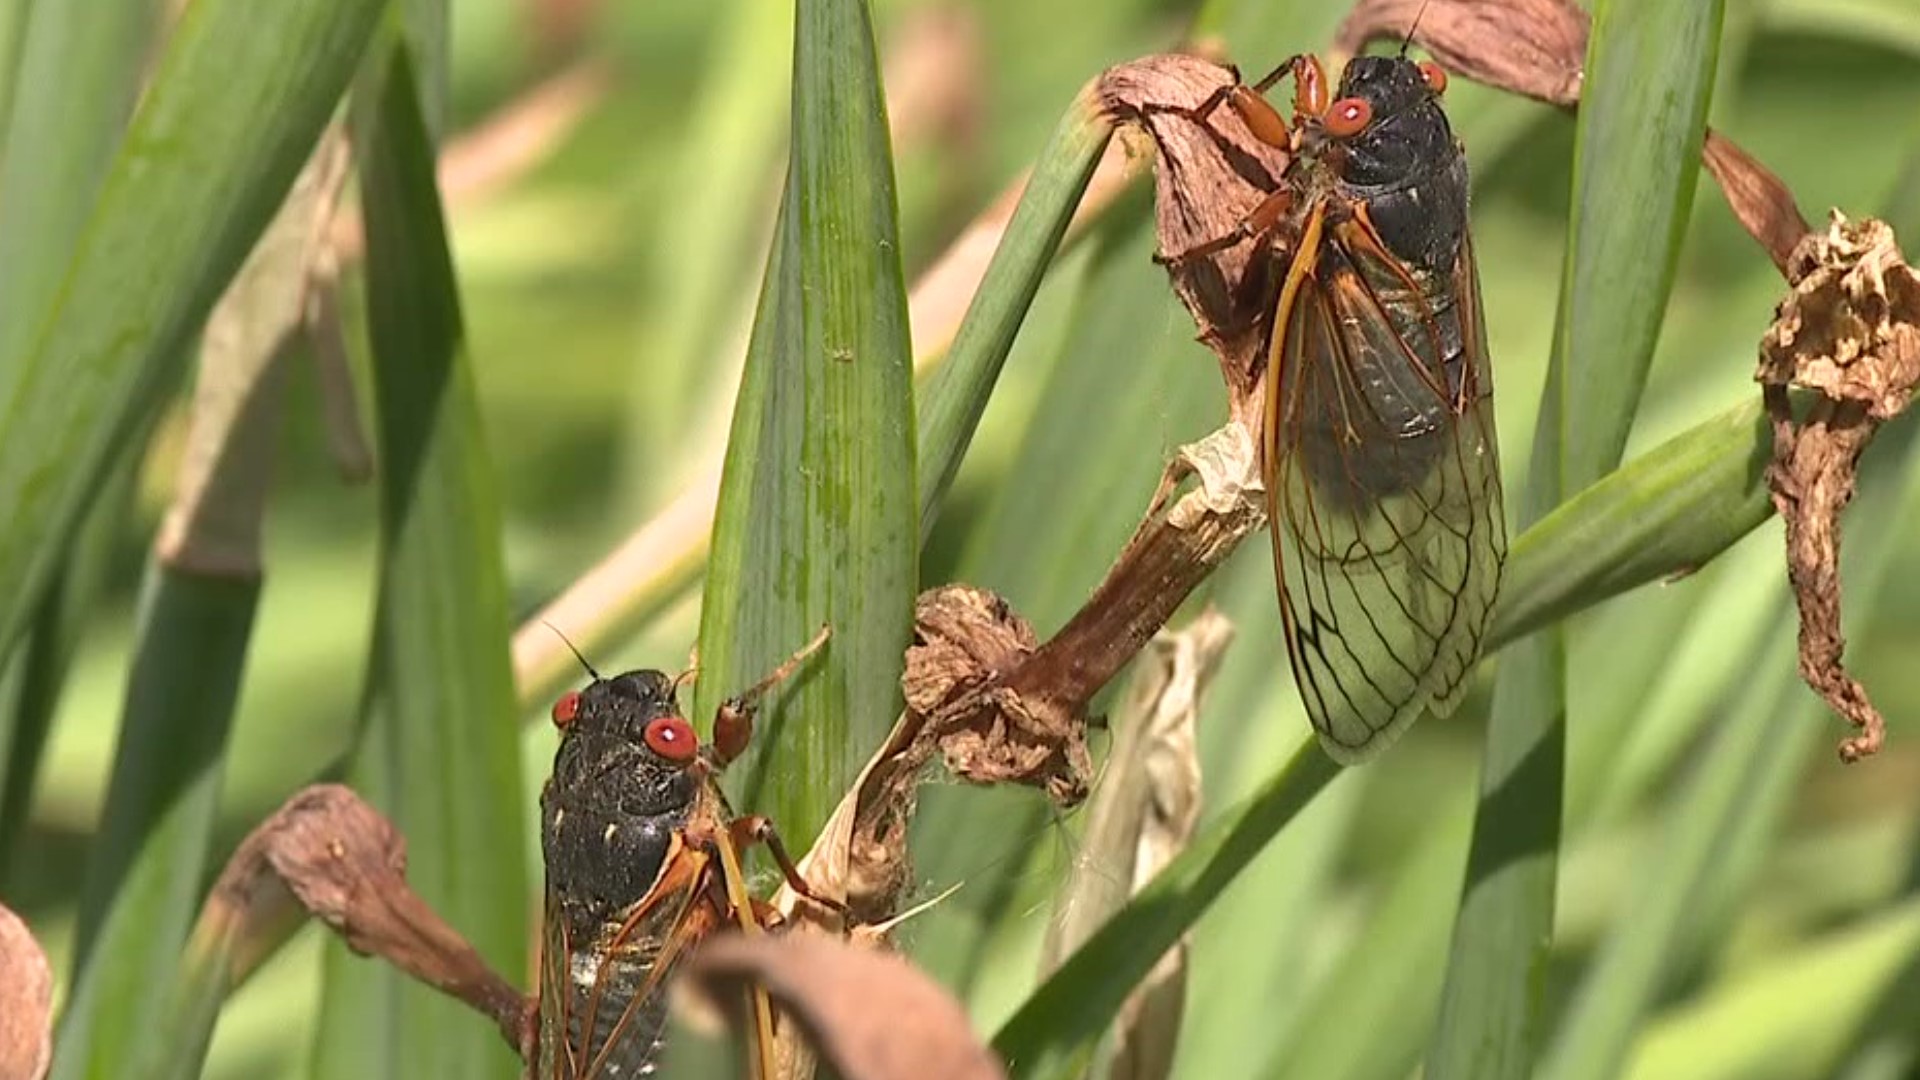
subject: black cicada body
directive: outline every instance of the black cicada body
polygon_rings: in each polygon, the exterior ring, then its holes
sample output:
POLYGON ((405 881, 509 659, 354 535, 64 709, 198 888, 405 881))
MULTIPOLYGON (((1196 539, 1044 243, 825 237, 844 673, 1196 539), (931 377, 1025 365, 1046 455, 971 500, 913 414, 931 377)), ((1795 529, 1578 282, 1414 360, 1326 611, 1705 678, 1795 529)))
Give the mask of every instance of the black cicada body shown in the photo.
MULTIPOLYGON (((824 632, 745 694, 726 701, 715 721, 715 745, 703 747, 676 702, 677 681, 658 671, 641 670, 594 680, 583 690, 562 696, 552 710, 562 739, 541 801, 541 834, 546 876, 535 1065, 530 1074, 545 1080, 608 1080, 652 1076, 659 1065, 667 1023, 667 988, 677 966, 706 935, 729 927, 757 932, 764 916, 741 881, 739 849, 749 843, 765 843, 796 893, 834 908, 811 892, 764 818, 735 816, 716 782, 721 769, 745 748, 759 696, 790 673, 827 639, 824 632)), ((765 995, 753 995, 750 1072, 770 1073, 773 1019, 765 995)))

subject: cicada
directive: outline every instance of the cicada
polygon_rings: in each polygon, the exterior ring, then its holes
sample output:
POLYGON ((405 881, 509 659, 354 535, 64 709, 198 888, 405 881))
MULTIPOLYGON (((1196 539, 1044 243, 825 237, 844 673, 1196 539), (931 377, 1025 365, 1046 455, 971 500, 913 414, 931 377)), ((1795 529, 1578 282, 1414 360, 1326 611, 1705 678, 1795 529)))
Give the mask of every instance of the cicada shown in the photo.
POLYGON ((1255 138, 1289 152, 1279 183, 1232 232, 1167 260, 1193 259, 1257 237, 1271 257, 1248 270, 1278 284, 1267 341, 1261 456, 1281 613, 1295 682, 1324 749, 1340 763, 1358 763, 1386 748, 1423 712, 1445 715, 1458 705, 1479 655, 1499 583, 1506 542, 1484 315, 1468 226, 1468 169, 1441 105, 1446 76, 1436 64, 1408 60, 1404 55, 1354 57, 1332 93, 1317 58, 1294 56, 1254 85, 1234 81, 1188 112, 1202 124, 1222 104, 1234 111, 1255 138), (1293 119, 1285 121, 1262 94, 1289 74, 1294 81, 1293 119))
MULTIPOLYGON (((821 904, 802 879, 765 818, 735 816, 717 782, 718 772, 745 748, 758 698, 824 640, 826 632, 751 690, 724 703, 715 721, 713 744, 704 747, 677 705, 678 681, 656 670, 635 670, 607 679, 594 672, 587 688, 560 696, 551 713, 562 739, 540 803, 546 890, 540 969, 537 1058, 529 1074, 547 1080, 607 1080, 652 1075, 659 1064, 667 1021, 667 985, 677 965, 704 936, 726 927, 758 928, 763 916, 746 892, 737 853, 749 843, 765 843, 795 890, 821 904)), ((750 1040, 757 1072, 771 1077, 771 1014, 763 996, 753 1002, 756 1033, 750 1040)))

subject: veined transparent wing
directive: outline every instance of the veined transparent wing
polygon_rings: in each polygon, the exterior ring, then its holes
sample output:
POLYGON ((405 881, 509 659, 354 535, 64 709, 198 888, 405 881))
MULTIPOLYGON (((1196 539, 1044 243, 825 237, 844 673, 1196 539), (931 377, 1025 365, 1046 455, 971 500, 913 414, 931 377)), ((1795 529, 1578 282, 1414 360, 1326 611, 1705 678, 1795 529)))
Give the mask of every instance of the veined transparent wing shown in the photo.
POLYGON ((1332 221, 1324 202, 1309 213, 1276 310, 1269 360, 1264 457, 1276 574, 1292 669, 1312 722, 1329 756, 1351 765, 1388 747, 1423 711, 1444 715, 1458 704, 1476 660, 1497 589, 1506 542, 1483 316, 1471 246, 1463 242, 1453 273, 1442 280, 1410 270, 1389 254, 1359 208, 1332 221))

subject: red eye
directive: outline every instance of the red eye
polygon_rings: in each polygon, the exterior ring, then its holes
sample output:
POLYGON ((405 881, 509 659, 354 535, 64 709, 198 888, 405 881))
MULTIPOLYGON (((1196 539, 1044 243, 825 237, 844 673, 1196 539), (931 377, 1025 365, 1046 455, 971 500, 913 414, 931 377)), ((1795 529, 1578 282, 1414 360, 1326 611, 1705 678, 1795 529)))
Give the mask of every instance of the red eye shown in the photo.
POLYGON ((643 734, 646 744, 654 753, 670 762, 683 763, 692 761, 698 752, 698 738, 690 724, 682 717, 669 715, 655 718, 647 724, 643 734))
POLYGON ((1446 72, 1436 64, 1430 61, 1422 61, 1418 66, 1421 74, 1430 91, 1437 95, 1445 92, 1448 82, 1448 78, 1446 72))
POLYGON ((552 708, 551 717, 556 728, 564 730, 571 725, 577 715, 581 697, 578 691, 569 691, 556 700, 552 708))
POLYGON ((1330 107, 1323 122, 1325 130, 1335 137, 1342 138, 1354 135, 1365 129, 1371 119, 1371 105, 1363 98, 1351 97, 1334 102, 1330 107))

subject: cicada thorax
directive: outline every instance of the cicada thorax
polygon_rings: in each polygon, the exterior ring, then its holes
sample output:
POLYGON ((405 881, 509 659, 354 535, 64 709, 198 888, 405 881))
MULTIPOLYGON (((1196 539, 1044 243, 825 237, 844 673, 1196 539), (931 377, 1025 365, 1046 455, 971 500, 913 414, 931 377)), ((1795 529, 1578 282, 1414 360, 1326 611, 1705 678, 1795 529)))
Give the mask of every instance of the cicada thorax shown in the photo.
POLYGON ((540 1076, 569 1078, 645 1076, 658 1055, 666 1021, 665 976, 690 944, 723 920, 724 908, 714 902, 713 863, 696 839, 701 829, 726 820, 726 809, 699 762, 697 739, 677 708, 672 680, 657 671, 638 671, 595 681, 582 692, 563 698, 554 711, 563 733, 551 778, 542 795, 542 841, 547 880, 541 987, 540 1076))
POLYGON ((1335 137, 1322 125, 1308 126, 1289 179, 1302 189, 1300 232, 1319 221, 1310 270, 1318 287, 1301 291, 1297 303, 1322 307, 1282 322, 1297 340, 1275 342, 1275 356, 1338 356, 1339 361, 1302 380, 1281 423, 1290 432, 1310 483, 1331 510, 1360 508, 1420 486, 1454 445, 1453 420, 1489 388, 1476 385, 1472 356, 1480 314, 1462 309, 1461 275, 1467 274, 1468 182, 1466 160, 1421 66, 1393 57, 1360 57, 1349 62, 1333 105, 1364 112, 1359 129, 1335 137), (1360 321, 1351 313, 1365 309, 1375 318, 1360 321), (1298 340, 1313 333, 1327 336, 1325 341, 1298 340))

